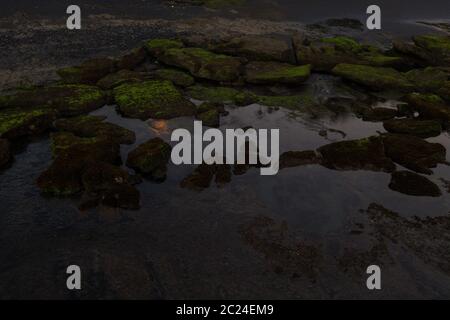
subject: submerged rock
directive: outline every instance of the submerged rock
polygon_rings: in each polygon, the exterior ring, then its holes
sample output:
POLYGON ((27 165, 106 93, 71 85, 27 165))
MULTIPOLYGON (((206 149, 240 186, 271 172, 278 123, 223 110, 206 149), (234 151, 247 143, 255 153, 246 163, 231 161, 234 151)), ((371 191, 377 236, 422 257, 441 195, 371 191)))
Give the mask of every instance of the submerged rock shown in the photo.
POLYGON ((401 73, 395 69, 351 64, 339 64, 331 70, 335 75, 377 91, 387 90, 414 91, 414 85, 401 73))
POLYGON ((284 62, 294 64, 296 63, 295 56, 292 46, 289 40, 268 36, 248 35, 246 36, 234 37, 222 43, 212 47, 213 51, 231 55, 244 57, 250 60, 269 61, 273 61, 284 62))
POLYGON ((124 84, 114 89, 114 97, 120 111, 124 116, 134 118, 145 120, 149 118, 162 119, 169 119, 182 116, 190 116, 195 114, 195 105, 183 97, 179 91, 175 88, 171 82, 167 81, 152 80, 133 84, 124 84))
POLYGON ((26 136, 31 136, 41 134, 50 129, 55 117, 55 113, 52 109, 44 108, 31 108, 27 109, 21 108, 13 108, 9 109, 0 110, 0 138, 6 138, 12 140, 26 136))
POLYGON ((117 72, 109 74, 97 82, 97 86, 105 90, 113 89, 114 88, 122 84, 132 82, 139 82, 143 80, 143 76, 138 72, 127 70, 121 70, 117 72))
POLYGON ((404 101, 407 102, 410 107, 418 111, 421 117, 425 119, 435 119, 440 120, 445 122, 450 120, 450 106, 440 97, 434 94, 428 94, 412 93, 404 97, 404 101))
POLYGON ((405 73, 405 78, 415 85, 417 91, 424 92, 428 92, 437 93, 446 83, 450 76, 450 73, 445 71, 440 68, 432 67, 428 67, 423 69, 417 69, 411 70, 405 73))
POLYGON ((4 167, 9 163, 11 159, 10 144, 8 140, 4 139, 0 139, 0 169, 4 167))
POLYGON ((420 138, 414 136, 401 134, 385 134, 383 137, 383 142, 385 147, 386 155, 395 162, 413 171, 426 174, 432 174, 430 168, 434 168, 440 163, 446 163, 446 148, 437 143, 430 143, 420 138))
POLYGON ((131 168, 151 179, 158 181, 162 181, 166 178, 167 168, 167 164, 170 158, 171 150, 171 146, 159 138, 154 138, 140 145, 129 153, 126 164, 131 168))
POLYGON ((135 133, 132 131, 109 122, 105 122, 103 117, 89 115, 85 116, 80 116, 72 118, 58 120, 53 124, 57 130, 69 132, 84 138, 94 138, 112 141, 122 144, 133 144, 136 139, 135 133))
POLYGON ((321 158, 317 155, 315 151, 288 151, 281 154, 280 158, 279 167, 280 169, 301 166, 305 165, 318 164, 321 162, 321 158))
POLYGON ((84 62, 79 66, 70 67, 64 68, 57 70, 57 74, 61 77, 62 82, 66 84, 94 84, 102 78, 111 73, 115 72, 117 69, 116 63, 117 61, 110 58, 96 58, 84 62))
POLYGON ((119 144, 113 143, 106 141, 99 141, 94 143, 84 144, 75 144, 66 149, 62 149, 49 168, 42 173, 36 181, 38 186, 44 193, 56 196, 68 196, 76 194, 83 190, 82 176, 89 167, 99 162, 105 162, 111 164, 120 164, 121 161, 119 144))
POLYGON ((103 106, 106 102, 106 97, 103 91, 97 87, 85 85, 53 85, 46 87, 34 87, 26 89, 21 89, 11 94, 0 96, 0 109, 14 107, 34 108, 40 106, 45 106, 55 109, 61 116, 72 116, 90 112, 103 106))
POLYGON ((326 145, 319 148, 316 150, 322 155, 322 165, 328 168, 338 170, 366 170, 392 172, 395 170, 395 165, 385 154, 385 150, 382 139, 381 137, 373 136, 367 138, 356 140, 338 142, 326 145))
POLYGON ((152 55, 157 58, 167 50, 170 49, 176 49, 183 48, 184 44, 180 41, 175 39, 153 39, 146 42, 145 45, 146 50, 152 55))
POLYGON ((311 65, 295 66, 287 64, 272 62, 251 62, 245 66, 245 81, 254 84, 283 84, 292 85, 301 84, 309 78, 311 70, 311 65))
POLYGON ((391 133, 407 134, 417 136, 422 138, 426 138, 433 137, 440 135, 442 130, 441 123, 435 120, 428 120, 406 119, 393 119, 384 122, 383 125, 386 130, 391 133))
POLYGON ((194 78, 188 74, 182 71, 174 69, 160 69, 155 72, 156 76, 164 80, 168 80, 175 84, 175 85, 183 87, 187 87, 192 86, 195 82, 194 78))
POLYGON ((441 192, 438 186, 427 178, 412 172, 408 171, 397 171, 392 173, 391 180, 389 188, 395 191, 405 194, 413 196, 422 196, 437 197, 441 196, 441 192))

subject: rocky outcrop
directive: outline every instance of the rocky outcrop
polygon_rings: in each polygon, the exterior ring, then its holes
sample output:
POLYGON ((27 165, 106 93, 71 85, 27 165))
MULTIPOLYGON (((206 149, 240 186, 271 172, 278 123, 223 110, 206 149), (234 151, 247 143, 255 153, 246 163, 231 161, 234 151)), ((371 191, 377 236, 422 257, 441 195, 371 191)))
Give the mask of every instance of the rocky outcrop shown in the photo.
POLYGON ((395 119, 389 120, 384 122, 383 125, 386 130, 391 133, 407 134, 412 135, 419 137, 424 138, 434 137, 440 135, 442 130, 441 123, 435 120, 426 120, 408 119, 395 119))
POLYGON ((427 178, 425 177, 409 171, 397 171, 393 173, 392 172, 391 181, 388 187, 393 190, 407 195, 416 196, 420 196, 437 197, 441 196, 441 192, 438 186, 427 178))
POLYGON ((299 66, 295 66, 283 63, 269 62, 250 62, 245 67, 245 81, 254 84, 276 84, 297 85, 303 83, 309 78, 311 70, 311 65, 299 66))
POLYGON ((117 69, 117 61, 113 59, 109 58, 96 58, 84 62, 78 66, 64 68, 57 70, 57 74, 61 77, 61 81, 66 84, 94 84, 102 78, 111 73, 115 72, 117 69))

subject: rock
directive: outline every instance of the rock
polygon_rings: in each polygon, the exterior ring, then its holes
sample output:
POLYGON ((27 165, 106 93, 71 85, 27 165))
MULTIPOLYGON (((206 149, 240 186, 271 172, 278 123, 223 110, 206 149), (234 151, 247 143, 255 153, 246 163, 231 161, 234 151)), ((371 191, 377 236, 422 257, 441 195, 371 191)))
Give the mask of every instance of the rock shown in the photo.
POLYGON ((184 47, 184 45, 181 41, 174 39, 153 39, 146 42, 145 45, 146 50, 152 55, 157 58, 167 50, 172 49, 179 49, 184 47))
POLYGON ((105 90, 113 89, 114 88, 122 84, 132 82, 139 82, 143 80, 143 76, 139 73, 134 71, 126 70, 120 70, 119 72, 113 73, 110 74, 101 79, 97 82, 97 86, 105 90))
POLYGON ((395 191, 405 194, 413 196, 422 196, 437 197, 441 196, 441 192, 438 186, 427 178, 412 172, 408 171, 397 171, 392 173, 391 180, 389 188, 395 191))
POLYGON ((216 128, 220 126, 220 116, 218 110, 214 109, 213 109, 200 113, 196 115, 196 118, 201 121, 204 126, 212 127, 216 128))
POLYGON ((121 57, 117 62, 117 69, 121 70, 122 69, 126 69, 131 70, 138 66, 146 60, 147 54, 146 56, 146 51, 144 47, 140 47, 132 50, 121 57))
POLYGON ((197 106, 197 109, 196 114, 200 114, 208 111, 215 110, 221 115, 226 115, 228 114, 225 108, 224 104, 220 103, 209 102, 205 102, 197 106))
POLYGON ((93 84, 97 83, 100 79, 111 73, 115 72, 117 70, 116 61, 110 58, 96 58, 83 62, 80 66, 70 67, 64 68, 57 70, 57 74, 61 77, 62 82, 66 84, 93 84))
POLYGON ((138 210, 140 207, 140 193, 135 187, 128 184, 116 184, 107 190, 106 190, 102 197, 102 204, 107 206, 124 209, 131 210, 138 210))
POLYGON ((392 119, 398 115, 398 110, 394 109, 379 107, 375 108, 373 108, 367 109, 363 111, 362 119, 365 121, 369 121, 376 122, 392 119))
POLYGON ((245 66, 245 81, 254 84, 280 84, 295 85, 303 83, 309 78, 311 70, 311 65, 297 66, 282 63, 270 62, 251 62, 245 66))
POLYGON ((116 185, 128 184, 129 177, 128 173, 119 167, 110 164, 105 162, 95 162, 85 169, 81 178, 83 186, 85 191, 91 194, 100 194, 106 191, 116 185))
POLYGON ((240 93, 237 89, 226 87, 210 87, 199 85, 188 87, 187 92, 190 97, 194 99, 216 103, 231 103, 235 101, 236 96, 240 93))
POLYGON ((159 138, 154 138, 142 144, 128 154, 127 166, 153 180, 162 181, 166 178, 167 168, 167 164, 170 158, 171 150, 171 146, 159 138))
POLYGON ((422 36, 417 36, 413 37, 413 43, 402 41, 395 41, 393 44, 395 50, 408 56, 413 56, 421 61, 422 65, 430 66, 450 66, 450 37, 446 36, 430 35, 424 35, 422 36))
POLYGON ((424 69, 415 69, 405 73, 405 77, 412 83, 414 84, 417 91, 429 93, 430 92, 435 93, 446 84, 447 80, 450 75, 450 73, 446 72, 439 68, 432 67, 428 67, 424 69))
POLYGON ((351 64, 339 64, 333 68, 332 73, 345 79, 367 87, 373 90, 379 91, 384 90, 414 91, 414 85, 408 81, 404 75, 394 69, 351 64))
POLYGON ((96 87, 84 85, 55 85, 46 87, 34 87, 27 89, 18 90, 12 94, 6 95, 0 97, 0 109, 14 107, 34 108, 40 106, 46 106, 55 109, 61 116, 73 116, 90 112, 103 106, 106 102, 106 97, 103 91, 96 87))
POLYGON ((179 91, 175 88, 171 82, 167 81, 152 80, 133 84, 124 84, 114 89, 114 97, 121 113, 126 117, 137 118, 144 120, 149 118, 162 119, 169 119, 182 116, 190 116, 195 114, 195 105, 183 97, 179 91))
POLYGON ((99 141, 94 143, 84 144, 76 144, 66 149, 60 150, 58 155, 49 168, 42 173, 36 181, 38 186, 44 193, 56 196, 68 196, 76 194, 83 190, 82 176, 89 167, 99 162, 105 162, 111 164, 121 164, 120 152, 120 148, 119 144, 107 141, 99 141))
POLYGON ((314 70, 319 71, 329 71, 339 64, 351 64, 366 65, 378 67, 395 67, 403 65, 403 59, 399 57, 385 55, 381 50, 372 46, 360 44, 352 38, 342 36, 326 38, 311 42, 304 37, 294 42, 298 64, 311 64, 314 70))
POLYGON ((99 140, 96 138, 83 138, 76 136, 72 133, 68 132, 56 132, 50 134, 51 143, 51 147, 52 153, 55 158, 63 150, 65 150, 74 145, 79 144, 88 144, 93 143, 99 140))
POLYGON ((413 109, 418 111, 421 117, 425 119, 435 119, 440 120, 445 122, 450 120, 450 106, 446 104, 444 100, 438 96, 434 94, 427 94, 413 93, 405 96, 403 99, 413 109))
POLYGON ((136 139, 135 133, 132 131, 109 122, 105 122, 103 117, 88 115, 86 116, 80 116, 72 118, 58 120, 53 124, 57 130, 69 132, 73 133, 73 134, 83 138, 97 138, 97 140, 104 139, 104 140, 113 141, 120 144, 133 144, 136 139))
POLYGON ((408 134, 424 138, 434 137, 440 135, 442 130, 441 123, 435 120, 427 120, 405 119, 393 119, 384 122, 383 125, 386 130, 391 133, 408 134))
POLYGON ((225 82, 229 83, 237 81, 241 77, 242 62, 240 58, 217 54, 211 52, 200 48, 175 48, 166 50, 158 56, 158 60, 168 65, 177 67, 189 71, 194 77, 221 82, 225 82))
POLYGON ((322 165, 330 169, 341 170, 366 170, 392 172, 395 170, 395 165, 385 154, 385 150, 382 139, 376 136, 356 140, 336 142, 321 147, 316 150, 322 155, 322 165))
POLYGON ((0 138, 6 138, 12 140, 26 136, 32 136, 41 134, 49 130, 55 118, 55 113, 53 110, 46 108, 31 108, 27 109, 21 108, 13 108, 9 109, 0 110, 0 138))
POLYGON ((280 159, 280 164, 279 162, 280 169, 301 166, 315 164, 319 164, 321 160, 319 156, 317 155, 315 151, 288 151, 281 154, 280 159))
POLYGON ((274 37, 251 35, 246 36, 234 37, 229 40, 217 45, 212 48, 213 51, 230 55, 244 57, 250 60, 269 61, 273 61, 284 62, 294 64, 296 63, 295 56, 291 43, 286 39, 282 39, 274 37))
POLYGON ((160 69, 155 72, 156 76, 163 80, 168 80, 175 84, 175 85, 183 87, 187 87, 192 86, 195 82, 194 78, 185 72, 174 69, 160 69))
POLYGON ((411 135, 395 134, 387 134, 383 136, 383 141, 385 148, 386 155, 395 162, 410 170, 426 174, 432 174, 430 168, 434 168, 440 163, 446 163, 446 148, 437 143, 430 143, 420 138, 411 135))
POLYGON ((10 144, 8 140, 4 139, 0 139, 0 169, 6 167, 4 166, 8 165, 11 159, 10 144))

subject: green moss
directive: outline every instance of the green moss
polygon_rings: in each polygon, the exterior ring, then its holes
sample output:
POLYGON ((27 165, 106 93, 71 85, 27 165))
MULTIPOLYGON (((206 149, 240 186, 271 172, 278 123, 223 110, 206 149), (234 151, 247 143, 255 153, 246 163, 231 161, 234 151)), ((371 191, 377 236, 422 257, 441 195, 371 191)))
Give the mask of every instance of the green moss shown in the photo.
POLYGON ((430 50, 433 50, 443 52, 450 53, 450 37, 446 36, 428 35, 424 35, 422 36, 418 36, 414 37, 414 41, 418 46, 426 48, 430 50))
POLYGON ((314 105, 314 100, 312 96, 308 95, 294 95, 292 96, 257 96, 258 102, 263 105, 269 106, 273 106, 282 107, 290 109, 299 109, 303 107, 308 107, 314 105))
POLYGON ((298 84, 303 82, 307 80, 310 75, 311 69, 311 65, 293 66, 285 64, 273 63, 252 62, 247 66, 246 77, 246 81, 250 83, 260 84, 269 83, 298 84))
POLYGON ((173 39, 153 39, 145 42, 145 47, 150 50, 152 51, 157 50, 165 50, 173 48, 180 48, 184 47, 183 43, 181 41, 173 39))
POLYGON ((201 121, 203 125, 211 127, 219 127, 220 123, 220 117, 219 113, 217 109, 212 109, 201 113, 197 115, 197 119, 201 121))
POLYGON ((132 84, 124 84, 114 89, 114 95, 120 111, 126 116, 130 117, 143 119, 154 118, 171 118, 181 116, 193 115, 195 112, 195 107, 190 101, 186 100, 170 81, 162 81, 155 80, 132 84))
POLYGON ((171 81, 172 82, 176 85, 184 87, 192 86, 195 82, 194 78, 185 72, 173 69, 161 69, 156 71, 156 75, 162 79, 171 81))
POLYGON ((195 85, 188 88, 188 92, 189 96, 195 99, 205 101, 220 103, 227 103, 234 102, 236 97, 239 93, 239 91, 233 88, 225 87, 207 87, 199 85, 195 85))
POLYGON ((98 139, 94 137, 95 138, 83 138, 75 136, 73 133, 67 132, 59 132, 51 134, 51 148, 53 156, 55 157, 63 150, 65 150, 72 146, 76 144, 85 144, 94 143, 98 141, 98 139))
POLYGON ((0 112, 0 137, 7 137, 16 138, 16 135, 19 136, 30 134, 36 131, 41 131, 41 126, 44 122, 48 124, 52 121, 54 113, 52 109, 44 108, 24 109, 16 108, 14 109, 5 109, 0 112))
POLYGON ((362 46, 355 40, 351 38, 343 36, 336 36, 338 37, 326 38, 321 39, 321 42, 334 44, 337 49, 345 51, 358 52, 362 50, 362 46))

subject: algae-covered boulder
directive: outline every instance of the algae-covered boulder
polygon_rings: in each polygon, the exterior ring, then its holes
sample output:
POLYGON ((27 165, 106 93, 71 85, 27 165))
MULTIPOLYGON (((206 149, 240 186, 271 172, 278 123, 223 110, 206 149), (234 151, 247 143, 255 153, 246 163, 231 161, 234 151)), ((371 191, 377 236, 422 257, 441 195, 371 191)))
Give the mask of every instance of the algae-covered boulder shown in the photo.
POLYGON ((282 154, 281 153, 279 165, 280 169, 301 166, 315 164, 319 164, 321 160, 319 156, 317 155, 315 151, 289 151, 282 154))
POLYGON ((314 41, 309 41, 304 37, 294 38, 294 44, 296 52, 297 62, 300 64, 311 64, 314 70, 321 71, 329 71, 339 64, 350 64, 367 65, 379 67, 395 67, 403 65, 403 59, 399 57, 386 55, 379 49, 369 45, 363 45, 351 38, 343 36, 324 38, 314 41))
POLYGON ((162 39, 159 38, 155 39, 149 40, 145 42, 145 47, 148 52, 152 55, 157 58, 168 49, 176 49, 183 48, 184 44, 180 41, 175 39, 162 39))
POLYGON ((69 132, 55 132, 50 134, 51 144, 51 148, 53 156, 55 157, 63 151, 74 145, 79 144, 86 144, 98 142, 98 138, 85 138, 79 137, 69 132))
POLYGON ((139 73, 134 71, 126 70, 121 70, 117 72, 109 74, 97 82, 97 86, 105 90, 113 89, 114 88, 122 84, 132 82, 138 82, 143 80, 143 76, 139 73))
POLYGON ((428 120, 406 119, 393 119, 384 122, 383 125, 386 130, 391 133, 407 134, 417 136, 422 138, 426 138, 433 137, 440 135, 442 130, 441 123, 435 120, 428 120))
POLYGON ((247 58, 250 60, 269 61, 275 61, 296 64, 295 53, 294 53, 290 39, 283 39, 275 37, 265 36, 249 35, 247 36, 233 37, 233 38, 217 45, 212 48, 213 51, 234 56, 239 56, 247 58))
POLYGON ((49 168, 44 171, 37 179, 37 185, 44 193, 56 196, 69 196, 78 193, 83 190, 82 176, 89 167, 98 162, 104 162, 112 164, 120 164, 121 160, 120 155, 120 147, 117 143, 106 141, 99 141, 94 143, 82 144, 75 144, 68 148, 60 150, 58 155, 49 168))
POLYGON ((115 72, 117 69, 116 61, 110 58, 94 58, 96 59, 91 59, 84 62, 78 66, 64 68, 57 70, 57 74, 61 77, 62 82, 66 84, 95 84, 99 80, 107 75, 107 74, 115 72))
POLYGON ((188 74, 182 71, 174 69, 160 69, 155 72, 156 76, 164 80, 168 80, 175 84, 175 85, 183 87, 187 87, 192 86, 195 82, 194 78, 188 74))
POLYGON ((350 64, 340 64, 333 68, 332 73, 345 79, 367 87, 373 90, 381 91, 382 90, 389 90, 412 91, 414 90, 414 86, 403 74, 396 70, 391 68, 374 67, 370 66, 350 64))
POLYGON ((158 55, 158 60, 168 65, 178 67, 188 71, 195 77, 221 82, 235 82, 241 77, 242 62, 240 58, 233 57, 220 54, 216 54, 200 48, 172 48, 164 51, 158 55))
POLYGON ((137 118, 144 120, 149 118, 164 119, 168 119, 183 116, 195 115, 195 105, 183 97, 170 81, 151 80, 140 83, 126 84, 119 86, 114 89, 114 97, 121 113, 126 117, 137 118))
POLYGON ((140 48, 135 48, 128 52, 118 59, 117 64, 117 69, 119 70, 124 69, 131 70, 138 66, 146 60, 147 54, 146 56, 146 51, 144 47, 138 47, 140 48))
POLYGON ((410 82, 414 84, 417 91, 424 92, 428 92, 435 93, 439 91, 446 83, 450 76, 450 73, 447 72, 440 68, 430 67, 422 69, 416 69, 408 71, 405 76, 410 82))
POLYGON ((410 107, 418 111, 421 117, 427 119, 435 119, 443 121, 450 121, 450 105, 437 95, 433 94, 427 94, 413 93, 407 95, 403 98, 405 102, 407 102, 410 107))
POLYGON ((31 108, 27 109, 19 108, 11 108, 9 109, 0 110, 0 138, 6 138, 12 140, 26 136, 31 136, 41 134, 50 129, 52 123, 55 118, 55 113, 53 110, 46 108, 31 108))
POLYGON ((236 97, 240 92, 236 89, 228 87, 218 87, 214 86, 212 87, 200 85, 196 85, 188 88, 187 92, 190 97, 194 99, 216 103, 230 103, 234 102, 236 97))
POLYGON ((395 41, 394 46, 395 50, 403 54, 414 57, 420 60, 423 65, 432 66, 450 66, 450 37, 441 35, 422 35, 413 37, 413 43, 402 41, 395 41))
POLYGON ((149 178, 157 181, 161 181, 165 179, 167 171, 167 164, 169 160, 171 151, 171 146, 159 138, 154 138, 142 144, 128 154, 127 163, 126 161, 127 166, 133 169, 149 178))
POLYGON ((211 109, 196 115, 196 118, 201 121, 204 126, 213 127, 219 127, 220 125, 220 115, 217 109, 211 109))
POLYGON ((295 66, 287 64, 274 62, 249 62, 245 68, 245 81, 254 84, 283 84, 292 85, 301 84, 309 78, 311 70, 311 65, 295 66))
POLYGON ((0 96, 0 109, 12 107, 29 107, 46 106, 57 110, 60 115, 65 116, 72 116, 87 113, 103 106, 106 102, 106 97, 103 91, 97 87, 85 85, 53 85, 46 87, 35 87, 17 90, 13 93, 2 96, 0 96))
POLYGON ((367 109, 362 112, 362 119, 365 121, 377 122, 391 119, 397 116, 398 115, 398 111, 397 109, 385 108, 381 107, 377 107, 375 108, 371 108, 367 109))
POLYGON ((433 172, 429 169, 436 167, 438 163, 446 163, 446 149, 441 144, 435 143, 430 143, 420 138, 414 136, 401 134, 387 134, 383 136, 383 141, 385 148, 386 155, 395 162, 411 170, 419 173, 430 174, 433 172))
POLYGON ((57 130, 69 132, 84 138, 97 138, 97 140, 102 139, 116 142, 122 144, 132 144, 136 141, 135 133, 132 131, 109 122, 103 122, 104 118, 97 116, 88 115, 58 120, 54 123, 54 126, 57 130))
POLYGON ((438 89, 437 94, 448 102, 450 103, 450 81, 447 81, 442 87, 438 89))
POLYGON ((11 159, 10 144, 8 140, 6 139, 0 139, 0 169, 4 167, 9 163, 11 159))
POLYGON ((376 136, 356 140, 336 142, 321 147, 316 150, 322 155, 322 165, 328 168, 338 170, 366 170, 392 172, 395 170, 395 165, 385 154, 385 150, 382 139, 376 136))
POLYGON ((416 196, 422 196, 437 197, 441 196, 441 192, 438 186, 427 178, 425 177, 409 171, 397 171, 393 173, 392 172, 391 181, 388 187, 393 190, 407 195, 416 196))

